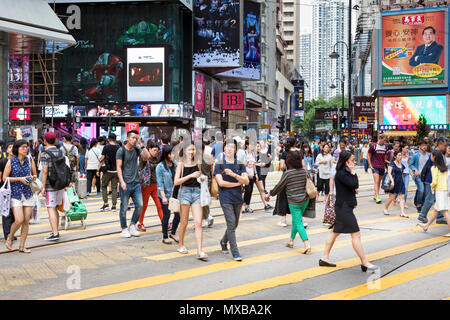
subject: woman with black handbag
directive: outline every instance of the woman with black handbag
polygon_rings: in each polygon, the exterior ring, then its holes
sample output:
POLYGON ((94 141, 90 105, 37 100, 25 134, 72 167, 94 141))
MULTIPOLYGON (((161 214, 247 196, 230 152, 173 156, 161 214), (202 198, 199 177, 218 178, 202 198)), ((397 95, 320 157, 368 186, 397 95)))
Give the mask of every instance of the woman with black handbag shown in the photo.
POLYGON ((304 244, 304 254, 309 254, 311 249, 307 234, 303 224, 302 217, 309 203, 309 199, 306 190, 306 184, 308 177, 307 170, 303 169, 301 152, 296 151, 292 151, 288 154, 286 162, 290 169, 284 172, 283 175, 278 183, 270 193, 266 197, 266 201, 269 201, 270 196, 274 196, 278 194, 283 190, 286 190, 289 208, 292 215, 292 224, 290 241, 285 245, 290 248, 293 248, 295 236, 298 232, 304 244))
POLYGON ((336 168, 335 182, 336 190, 336 202, 335 207, 336 215, 334 227, 330 233, 325 245, 322 257, 319 261, 319 266, 330 267, 335 267, 337 266, 329 261, 329 255, 336 239, 341 233, 350 233, 352 238, 352 244, 355 251, 361 260, 361 268, 363 272, 369 271, 374 272, 380 268, 368 262, 362 246, 359 227, 353 211, 357 204, 356 192, 359 187, 359 182, 356 173, 356 164, 355 157, 349 151, 345 150, 340 153, 338 162, 336 168))

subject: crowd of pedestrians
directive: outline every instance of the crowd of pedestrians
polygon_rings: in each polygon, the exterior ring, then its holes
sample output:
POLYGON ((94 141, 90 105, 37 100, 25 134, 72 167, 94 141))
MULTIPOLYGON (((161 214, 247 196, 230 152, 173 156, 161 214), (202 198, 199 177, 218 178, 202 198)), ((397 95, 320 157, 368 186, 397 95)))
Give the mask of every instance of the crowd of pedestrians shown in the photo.
POLYGON ((358 146, 343 137, 336 146, 322 138, 311 143, 290 137, 285 139, 277 149, 268 139, 257 139, 256 144, 239 137, 221 139, 213 137, 192 144, 181 140, 171 142, 165 135, 159 141, 149 140, 145 146, 137 131, 129 131, 124 142, 120 143, 114 133, 88 141, 74 142, 70 135, 65 135, 60 142, 54 132, 48 132, 36 144, 12 139, 1 145, 0 174, 2 184, 8 182, 11 187, 11 215, 2 219, 7 250, 12 250, 16 232, 21 228, 19 252, 30 253, 25 245, 30 222, 38 195, 44 196, 51 230, 45 241, 56 241, 60 239, 58 229, 60 217, 57 208, 62 205, 66 186, 76 183, 79 172, 87 175, 87 196, 102 195, 103 203, 99 211, 116 211, 120 197, 119 220, 123 238, 139 237, 141 232, 146 232, 144 221, 149 202, 152 197, 162 228, 162 243, 169 245, 176 243, 180 254, 189 254, 185 241, 190 212, 193 217, 197 259, 207 261, 209 256, 203 251, 203 228, 212 227, 214 219, 210 211, 210 196, 215 188, 226 223, 226 230, 219 243, 222 253, 231 253, 235 261, 243 260, 235 237, 241 214, 252 214, 252 195, 256 186, 265 210, 272 210, 280 219, 278 226, 287 227, 287 214, 292 216, 291 236, 285 246, 293 248, 297 232, 303 243, 303 254, 310 254, 311 246, 303 220, 306 210, 314 209, 317 200, 325 203, 324 222, 331 230, 318 265, 328 267, 335 267, 329 256, 336 238, 342 233, 351 235, 353 247, 361 262, 362 271, 373 271, 378 268, 368 261, 362 248, 360 231, 355 214, 359 181, 356 171, 356 150, 358 149, 365 172, 373 174, 374 202, 381 204, 381 189, 389 196, 380 212, 390 216, 389 208, 399 202, 401 217, 409 219, 407 202, 411 179, 417 187, 413 201, 419 213, 418 224, 426 231, 433 222, 450 225, 449 213, 450 199, 450 147, 446 138, 441 137, 434 140, 432 145, 426 140, 422 140, 415 146, 399 141, 388 142, 386 135, 380 133, 376 143, 367 142, 358 146), (273 169, 276 158, 283 175, 272 191, 266 189, 266 177, 273 169), (133 209, 131 220, 127 225, 127 210, 133 209), (275 207, 270 206, 269 199, 276 196, 275 207), (317 187, 313 197, 309 185, 317 187), (37 182, 42 183, 38 190, 32 190, 37 182), (109 194, 113 204, 109 208, 109 194))

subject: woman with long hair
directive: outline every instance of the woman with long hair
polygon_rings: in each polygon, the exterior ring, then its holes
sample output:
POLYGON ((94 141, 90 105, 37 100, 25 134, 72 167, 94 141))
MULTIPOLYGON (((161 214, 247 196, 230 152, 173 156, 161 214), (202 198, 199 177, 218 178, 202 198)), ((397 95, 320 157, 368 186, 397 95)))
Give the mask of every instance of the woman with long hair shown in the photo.
MULTIPOLYGON (((272 215, 278 215, 281 217, 281 221, 276 224, 282 227, 287 227, 287 223, 286 218, 287 214, 290 214, 290 211, 287 197, 286 190, 281 190, 278 194, 276 201, 275 207, 272 215)), ((280 170, 284 172, 290 168, 286 162, 287 156, 289 151, 295 151, 295 138, 289 137, 286 141, 284 150, 280 157, 280 170)))
MULTIPOLYGON (((265 155, 261 153, 261 144, 265 144, 263 143, 265 142, 261 141, 257 143, 256 150, 256 161, 255 166, 256 170, 256 174, 257 180, 256 178, 255 184, 260 194, 261 199, 263 203, 265 211, 266 210, 270 210, 274 208, 266 201, 265 192, 265 186, 263 181, 265 181, 267 175, 263 176, 262 171, 267 165, 266 160, 267 162, 267 152, 265 155)), ((270 165, 270 159, 269 161, 269 167, 270 165)))
POLYGON ((391 184, 392 189, 387 191, 389 194, 389 198, 386 202, 384 212, 385 215, 389 215, 388 209, 391 203, 394 202, 397 197, 399 198, 401 211, 400 217, 409 218, 404 211, 404 203, 405 205, 404 197, 406 192, 404 179, 403 174, 405 167, 402 162, 402 151, 394 151, 394 160, 388 166, 388 174, 391 184))
POLYGON ((307 143, 303 143, 301 150, 302 153, 305 166, 305 168, 312 179, 313 176, 313 172, 314 160, 313 153, 309 144, 307 143))
POLYGON ((79 162, 80 160, 80 173, 85 174, 86 174, 85 158, 88 148, 88 142, 86 138, 82 137, 80 140, 80 142, 78 148, 80 157, 79 162))
MULTIPOLYGON (((91 141, 90 146, 85 156, 85 166, 87 174, 87 196, 89 196, 91 192, 92 188, 93 180, 95 177, 95 182, 97 194, 101 194, 100 178, 96 176, 98 166, 100 162, 101 155, 101 151, 97 148, 98 142, 96 138, 93 138, 91 141)), ((81 159, 80 162, 81 164, 81 159)))
MULTIPOLYGON (((270 144, 268 143, 266 139, 264 139, 260 141, 260 150, 258 156, 257 162, 259 165, 261 169, 261 179, 260 179, 264 189, 264 193, 266 194, 267 193, 266 188, 266 179, 271 167, 273 157, 272 156, 270 148, 270 144)), ((270 209, 273 209, 269 203, 270 209)))
POLYGON ((244 199, 244 203, 242 211, 244 213, 253 213, 253 211, 250 207, 250 204, 252 196, 254 184, 258 181, 258 177, 255 164, 256 162, 256 156, 254 151, 254 146, 249 143, 249 140, 245 140, 245 159, 244 163, 246 167, 248 178, 249 176, 249 184, 245 186, 244 199))
MULTIPOLYGON (((176 165, 173 161, 172 147, 169 145, 165 145, 162 150, 160 161, 156 168, 157 189, 159 201, 160 201, 163 213, 162 226, 163 240, 161 241, 165 244, 169 244, 173 243, 169 239, 168 231, 169 227, 169 222, 171 214, 170 210, 168 209, 169 199, 173 193, 174 185, 173 187, 176 169, 176 165)), ((178 243, 179 241, 176 236, 176 232, 180 221, 180 216, 178 212, 175 212, 172 224, 170 238, 178 243)))
POLYGON ((245 166, 237 161, 236 157, 237 149, 237 142, 228 138, 224 145, 224 159, 219 159, 214 168, 214 175, 217 181, 219 188, 219 200, 223 211, 227 226, 226 231, 220 242, 222 253, 229 253, 228 246, 229 241, 233 259, 236 261, 243 261, 237 246, 235 232, 238 225, 242 206, 244 201, 242 195, 242 185, 247 185, 249 182, 245 166))
POLYGON ((322 257, 319 261, 319 266, 330 267, 336 267, 336 264, 331 263, 329 259, 329 255, 336 239, 341 233, 350 233, 352 238, 352 244, 354 249, 361 261, 361 268, 363 272, 369 271, 374 272, 379 268, 371 264, 366 257, 362 246, 359 227, 353 211, 357 204, 356 191, 359 187, 358 178, 356 174, 356 164, 355 157, 348 150, 344 150, 340 153, 336 169, 335 181, 336 191, 336 202, 335 206, 336 216, 334 226, 326 242, 322 257))
POLYGON ((287 163, 291 169, 284 172, 283 175, 278 183, 266 198, 267 202, 270 196, 274 196, 284 189, 286 189, 289 206, 292 214, 292 224, 290 241, 285 245, 290 248, 293 248, 295 236, 298 232, 304 244, 304 254, 309 254, 311 250, 310 244, 302 220, 302 216, 308 205, 309 199, 306 190, 306 179, 309 179, 307 171, 302 167, 302 156, 300 152, 296 151, 290 151, 287 157, 287 163))
MULTIPOLYGON (((445 160, 443 154, 439 150, 435 149, 431 155, 431 160, 434 164, 431 168, 432 182, 430 186, 435 192, 435 206, 430 218, 426 224, 422 223, 417 224, 426 232, 431 224, 435 221, 440 210, 443 214, 450 229, 450 216, 449 211, 450 205, 448 179, 449 179, 448 172, 448 168, 445 160)), ((443 236, 450 237, 450 233, 443 236)))
POLYGON ((19 252, 26 253, 31 253, 31 250, 25 248, 25 244, 29 229, 29 221, 31 217, 34 205, 33 193, 31 190, 30 186, 33 180, 37 179, 37 173, 34 161, 31 160, 28 156, 28 145, 26 140, 17 140, 13 146, 13 151, 14 157, 8 160, 3 173, 3 178, 4 182, 8 178, 11 184, 11 208, 14 215, 14 222, 11 227, 11 230, 5 245, 8 250, 12 250, 12 240, 17 230, 21 227, 21 231, 19 252))
POLYGON ((201 167, 195 162, 196 146, 192 143, 180 152, 180 161, 178 164, 175 176, 174 186, 180 186, 178 197, 181 209, 180 215, 179 248, 177 251, 182 254, 187 254, 188 250, 184 245, 184 239, 188 223, 190 209, 193 215, 195 230, 195 236, 197 247, 197 259, 204 261, 207 261, 208 255, 202 251, 202 241, 203 237, 202 232, 202 209, 200 200, 201 192, 200 184, 197 180, 201 175, 201 167))
POLYGON ((326 203, 328 199, 329 191, 329 186, 330 172, 333 158, 329 152, 330 151, 328 145, 325 145, 316 159, 316 165, 318 165, 318 172, 319 170, 318 176, 317 189, 319 193, 323 191, 325 195, 324 202, 326 203))
POLYGON ((414 176, 412 171, 409 167, 410 156, 409 147, 408 145, 403 145, 401 148, 402 158, 401 162, 404 167, 405 167, 403 173, 403 178, 405 186, 404 207, 406 209, 408 209, 407 202, 407 198, 409 185, 410 177, 414 176))

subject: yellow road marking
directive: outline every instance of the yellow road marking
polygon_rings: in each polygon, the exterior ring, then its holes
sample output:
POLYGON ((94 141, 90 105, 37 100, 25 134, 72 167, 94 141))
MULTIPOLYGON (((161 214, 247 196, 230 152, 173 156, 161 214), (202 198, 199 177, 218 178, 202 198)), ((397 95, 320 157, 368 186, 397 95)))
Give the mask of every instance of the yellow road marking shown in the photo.
MULTIPOLYGON (((278 252, 255 257, 247 258, 240 262, 233 261, 218 263, 202 267, 189 269, 176 272, 172 274, 168 274, 153 276, 146 278, 99 287, 83 290, 76 292, 53 297, 46 298, 43 300, 71 300, 88 299, 128 291, 162 284, 203 275, 220 271, 227 270, 262 262, 276 260, 299 255, 300 250, 290 250, 292 251, 278 252)), ((442 237, 432 239, 417 242, 404 246, 397 247, 409 251, 433 244, 449 240, 442 237)), ((364 239, 364 242, 393 237, 404 233, 411 232, 411 230, 380 236, 374 236, 369 240, 364 239)), ((351 244, 351 239, 347 239, 342 241, 336 242, 335 248, 342 246, 351 244)), ((403 250, 397 250, 393 249, 382 251, 385 254, 400 252, 403 250)), ((314 251, 321 249, 323 245, 319 247, 315 247, 314 251)), ((351 259, 355 265, 357 259, 351 259)))
MULTIPOLYGON (((339 261, 336 268, 316 267, 288 274, 250 283, 206 294, 191 298, 188 300, 222 300, 251 294, 255 292, 289 284, 298 283, 304 280, 338 271, 339 270, 345 269, 357 266, 361 263, 359 258, 353 258, 347 260, 339 261)), ((444 237, 437 237, 392 248, 367 255, 367 259, 371 261, 377 260, 415 250, 432 245, 448 241, 450 241, 444 237)))
POLYGON ((444 298, 443 300, 450 300, 450 297, 446 297, 448 298, 444 298))
POLYGON ((386 290, 393 287, 416 279, 430 275, 450 269, 450 259, 446 259, 439 262, 419 268, 403 272, 376 280, 377 284, 368 283, 336 292, 319 296, 310 300, 353 300, 365 296, 386 290))
MULTIPOLYGON (((288 238, 288 235, 284 234, 279 235, 267 237, 244 241, 239 242, 239 247, 243 247, 252 245, 265 243, 283 240, 288 238)), ((152 261, 161 261, 189 256, 196 255, 196 252, 189 252, 191 253, 181 255, 177 252, 171 252, 145 257, 142 258, 152 261)), ((382 218, 374 219, 359 222, 359 226, 389 221, 400 220, 405 218, 397 217, 386 217, 382 218)), ((330 231, 328 228, 321 228, 319 229, 315 229, 307 232, 308 235, 313 235, 317 234, 326 233, 330 231)), ((218 250, 216 244, 215 246, 205 247, 203 249, 204 252, 213 252, 218 250)))

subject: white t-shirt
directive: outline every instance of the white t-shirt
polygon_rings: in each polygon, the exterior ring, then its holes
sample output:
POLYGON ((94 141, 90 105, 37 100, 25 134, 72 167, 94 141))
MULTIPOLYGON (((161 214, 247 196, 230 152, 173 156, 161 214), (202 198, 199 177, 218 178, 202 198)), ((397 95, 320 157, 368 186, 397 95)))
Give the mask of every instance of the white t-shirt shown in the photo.
POLYGON ((247 160, 246 151, 242 149, 239 149, 236 154, 236 157, 238 164, 244 164, 247 160))
POLYGON ((361 151, 362 151, 363 157, 363 159, 367 159, 367 158, 369 147, 367 146, 368 147, 363 147, 361 151))
POLYGON ((317 156, 316 161, 316 165, 320 166, 319 167, 319 177, 322 179, 328 179, 330 178, 330 174, 332 163, 332 161, 333 157, 329 154, 325 155, 325 156, 321 153, 317 156), (327 161, 327 163, 325 164, 318 164, 323 161, 327 161))
POLYGON ((97 147, 91 148, 93 149, 88 150, 86 154, 87 164, 86 170, 97 170, 100 161, 99 161, 101 157, 101 152, 97 147))

